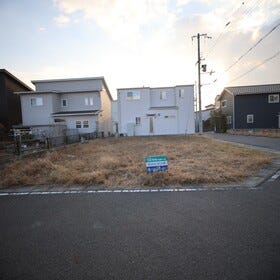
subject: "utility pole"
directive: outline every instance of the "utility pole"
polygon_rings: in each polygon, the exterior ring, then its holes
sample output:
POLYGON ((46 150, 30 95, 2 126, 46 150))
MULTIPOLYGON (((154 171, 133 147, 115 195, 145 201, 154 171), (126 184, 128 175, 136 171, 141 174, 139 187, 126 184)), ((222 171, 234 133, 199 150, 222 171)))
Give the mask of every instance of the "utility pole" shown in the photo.
POLYGON ((205 37, 203 38, 211 39, 211 37, 207 36, 207 33, 202 34, 198 33, 197 35, 191 37, 193 41, 193 38, 197 38, 198 54, 198 59, 197 63, 198 67, 198 90, 199 108, 199 119, 198 117, 199 123, 199 134, 202 134, 203 132, 202 120, 201 103, 201 59, 202 61, 200 54, 200 37, 205 37))

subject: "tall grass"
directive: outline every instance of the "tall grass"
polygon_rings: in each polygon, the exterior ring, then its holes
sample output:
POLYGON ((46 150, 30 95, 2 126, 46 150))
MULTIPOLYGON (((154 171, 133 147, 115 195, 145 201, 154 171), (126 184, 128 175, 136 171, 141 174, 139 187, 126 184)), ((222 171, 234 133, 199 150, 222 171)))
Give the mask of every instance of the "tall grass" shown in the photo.
POLYGON ((103 185, 111 187, 167 186, 171 185, 176 186, 199 183, 219 183, 239 181, 243 178, 252 174, 262 166, 271 161, 272 156, 268 154, 219 142, 205 137, 193 136, 168 136, 163 137, 147 137, 98 139, 86 144, 82 144, 74 147, 67 147, 61 150, 47 153, 39 158, 26 159, 15 161, 7 165, 5 169, 0 172, 0 187, 11 186, 55 184, 71 185, 75 184, 90 185, 103 185), (147 155, 167 155, 169 162, 169 171, 150 175, 146 173, 144 160, 147 155))

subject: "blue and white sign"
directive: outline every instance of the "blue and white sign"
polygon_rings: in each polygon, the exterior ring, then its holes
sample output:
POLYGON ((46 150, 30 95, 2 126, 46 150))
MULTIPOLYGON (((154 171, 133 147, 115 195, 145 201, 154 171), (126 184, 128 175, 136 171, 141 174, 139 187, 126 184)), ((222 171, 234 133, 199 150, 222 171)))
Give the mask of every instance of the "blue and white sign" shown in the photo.
POLYGON ((165 171, 168 170, 168 161, 167 156, 149 156, 145 158, 146 167, 146 171, 149 173, 157 172, 161 171, 165 171))

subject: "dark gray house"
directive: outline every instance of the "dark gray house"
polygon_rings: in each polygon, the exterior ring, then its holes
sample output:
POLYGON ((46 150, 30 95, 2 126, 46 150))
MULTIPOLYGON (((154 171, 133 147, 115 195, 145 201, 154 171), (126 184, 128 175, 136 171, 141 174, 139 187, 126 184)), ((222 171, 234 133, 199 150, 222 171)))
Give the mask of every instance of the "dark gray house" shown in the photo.
POLYGON ((228 129, 243 129, 266 128, 275 129, 280 128, 280 84, 267 84, 265 85, 239 86, 235 87, 225 87, 219 97, 221 111, 227 116, 228 129))
POLYGON ((21 109, 20 97, 13 92, 20 91, 32 91, 32 89, 17 78, 5 69, 0 69, 0 127, 7 132, 11 129, 13 125, 20 124, 22 122, 21 109))

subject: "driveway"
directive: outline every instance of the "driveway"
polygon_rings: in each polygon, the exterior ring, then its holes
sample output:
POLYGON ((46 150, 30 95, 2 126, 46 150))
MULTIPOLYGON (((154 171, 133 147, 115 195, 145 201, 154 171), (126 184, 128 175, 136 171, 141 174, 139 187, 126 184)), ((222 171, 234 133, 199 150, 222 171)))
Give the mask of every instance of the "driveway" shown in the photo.
POLYGON ((161 193, 117 193, 30 195, 0 196, 0 279, 178 279, 280 279, 280 181, 275 180, 261 188, 251 190, 247 189, 222 191, 204 191, 161 193))
POLYGON ((249 136, 235 135, 216 133, 204 133, 207 135, 214 138, 221 140, 232 142, 259 147, 273 150, 280 151, 280 138, 258 137, 260 136, 249 136))

